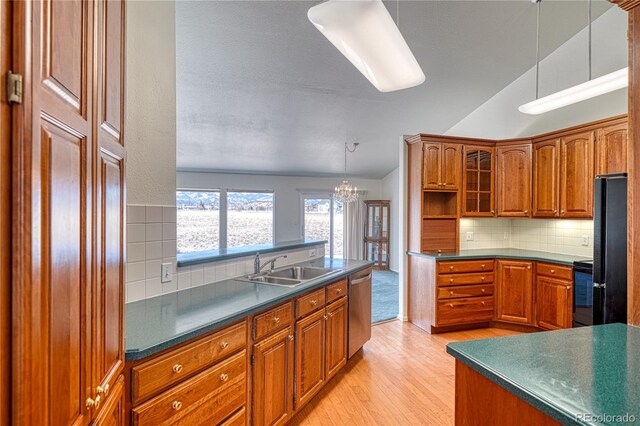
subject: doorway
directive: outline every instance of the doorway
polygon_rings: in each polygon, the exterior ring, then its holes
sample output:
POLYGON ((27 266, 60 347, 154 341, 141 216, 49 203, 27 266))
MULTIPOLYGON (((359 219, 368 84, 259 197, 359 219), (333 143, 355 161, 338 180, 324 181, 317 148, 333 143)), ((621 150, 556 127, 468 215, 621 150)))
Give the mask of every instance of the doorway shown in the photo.
POLYGON ((305 241, 312 240, 326 240, 325 249, 325 257, 336 258, 344 258, 344 222, 345 220, 343 204, 334 200, 328 195, 303 195, 303 236, 305 241))

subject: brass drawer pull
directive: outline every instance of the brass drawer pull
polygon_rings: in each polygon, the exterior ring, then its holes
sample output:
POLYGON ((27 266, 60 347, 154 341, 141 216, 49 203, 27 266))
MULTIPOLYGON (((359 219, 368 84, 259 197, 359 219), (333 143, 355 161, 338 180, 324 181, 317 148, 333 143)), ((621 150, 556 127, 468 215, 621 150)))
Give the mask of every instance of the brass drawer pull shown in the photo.
POLYGON ((482 276, 481 279, 483 281, 485 281, 486 277, 484 276, 482 276))
POLYGON ((220 381, 224 382, 228 380, 229 377, 228 374, 224 373, 223 372, 220 376, 220 381))
POLYGON ((555 269, 551 269, 550 272, 551 274, 555 274, 555 269))
POLYGON ((280 317, 273 317, 273 321, 276 325, 277 324, 280 322, 280 317))
POLYGON ((292 341, 294 340, 294 335, 289 335, 288 338, 291 342, 292 341))
POLYGON ((566 289, 569 290, 571 289, 571 286, 566 286, 566 289))
POLYGON ((224 350, 225 349, 229 346, 229 343, 225 341, 224 341, 220 343, 220 348, 224 350))
POLYGON ((450 283, 454 283, 454 279, 450 279, 450 283))
POLYGON ((96 388, 96 392, 99 394, 103 394, 106 396, 108 393, 110 388, 109 384, 105 384, 105 387, 99 386, 96 388))
POLYGON ((449 307, 452 308, 454 307, 454 304, 449 304, 449 307))
POLYGON ((96 406, 95 400, 94 400, 91 398, 87 398, 87 399, 85 403, 85 407, 88 409, 90 409, 96 406))
POLYGON ((454 270, 454 266, 450 266, 449 269, 450 270, 452 270, 450 271, 454 270))
POLYGON ((182 372, 183 368, 184 367, 180 364, 175 364, 172 368, 173 372, 178 373, 182 372))
POLYGON ((175 400, 171 405, 172 408, 177 411, 181 409, 182 407, 182 402, 178 400, 175 400))
POLYGON ((454 291, 450 291, 449 295, 450 294, 452 297, 454 295, 454 291))
POLYGON ((482 264, 481 267, 483 270, 485 268, 485 264, 482 264))
POLYGON ((339 294, 343 293, 342 292, 342 288, 338 288, 337 290, 336 288, 336 293, 339 294))
POLYGON ((485 293, 485 289, 483 287, 481 290, 482 293, 485 293))
POLYGON ((312 306, 316 306, 317 304, 317 300, 314 299, 310 301, 310 303, 312 306))
POLYGON ((485 301, 482 301, 481 304, 483 306, 485 306, 485 301))

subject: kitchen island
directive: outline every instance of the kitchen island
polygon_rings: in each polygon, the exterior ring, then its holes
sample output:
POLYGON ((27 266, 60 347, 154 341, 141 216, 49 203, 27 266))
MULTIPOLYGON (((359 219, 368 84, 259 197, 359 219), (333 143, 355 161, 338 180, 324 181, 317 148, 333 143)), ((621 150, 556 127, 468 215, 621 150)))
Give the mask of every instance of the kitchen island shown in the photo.
POLYGON ((456 358, 456 392, 455 415, 457 425, 544 424, 563 424, 578 425, 640 423, 640 328, 619 324, 604 325, 471 341, 451 343, 447 345, 447 352, 456 358))

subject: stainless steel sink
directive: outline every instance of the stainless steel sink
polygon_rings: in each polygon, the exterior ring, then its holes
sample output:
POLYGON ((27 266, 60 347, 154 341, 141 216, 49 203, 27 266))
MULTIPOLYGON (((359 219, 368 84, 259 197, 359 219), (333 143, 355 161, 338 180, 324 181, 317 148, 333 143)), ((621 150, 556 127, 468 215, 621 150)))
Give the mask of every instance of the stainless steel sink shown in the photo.
POLYGON ((252 282, 285 286, 295 286, 303 282, 300 280, 277 277, 266 275, 260 275, 256 276, 249 276, 245 279, 252 282))
POLYGON ((340 271, 327 268, 315 267, 306 267, 294 266, 261 273, 259 274, 254 274, 241 278, 242 281, 246 281, 256 283, 268 284, 281 286, 294 287, 305 282, 339 272, 340 271))

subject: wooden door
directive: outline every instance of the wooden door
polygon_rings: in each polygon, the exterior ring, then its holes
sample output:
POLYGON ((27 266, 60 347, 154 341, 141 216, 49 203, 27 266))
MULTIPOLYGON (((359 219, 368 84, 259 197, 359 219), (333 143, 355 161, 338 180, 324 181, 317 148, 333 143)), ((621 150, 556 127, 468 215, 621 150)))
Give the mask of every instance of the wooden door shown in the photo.
POLYGON ((550 218, 559 217, 560 164, 560 139, 538 142, 533 145, 533 217, 543 217, 550 218))
POLYGON ((325 347, 326 371, 326 381, 330 380, 347 362, 347 323, 348 319, 347 298, 343 297, 326 307, 327 315, 325 347))
POLYGON ((628 171, 627 166, 628 122, 605 127, 597 130, 596 135, 596 174, 600 174, 623 173, 628 171))
POLYGON ((497 215, 503 217, 529 217, 531 206, 531 144, 525 144, 519 145, 499 147, 496 149, 497 159, 497 215))
POLYGON ((533 285, 532 262, 525 261, 497 260, 497 266, 496 285, 495 292, 496 320, 524 324, 533 324, 533 285))
POLYGON ((463 145, 463 172, 462 195, 462 216, 469 217, 491 217, 495 216, 495 200, 494 196, 495 192, 494 171, 495 167, 494 160, 494 147, 463 145))
POLYGON ((125 404, 124 381, 124 376, 121 375, 114 383, 113 386, 107 396, 107 401, 92 425, 97 426, 123 426, 125 423, 125 415, 126 411, 125 404))
POLYGON ((456 190, 460 187, 461 177, 462 149, 462 145, 458 144, 443 144, 442 149, 441 174, 441 189, 451 189, 456 190))
POLYGON ((297 410, 305 404, 324 386, 325 380, 325 322, 327 318, 324 309, 296 322, 296 334, 295 391, 295 409, 297 410))
POLYGON ((253 424, 258 426, 265 425, 281 425, 289 421, 293 411, 294 369, 294 337, 292 327, 288 328, 254 345, 253 354, 254 358, 253 375, 253 424))
POLYGON ((94 414, 89 402, 95 397, 91 384, 91 333, 92 227, 93 203, 92 160, 95 154, 93 132, 93 55, 94 3, 90 1, 13 2, 17 63, 14 71, 24 74, 24 103, 14 108, 14 134, 20 143, 16 144, 15 221, 20 234, 16 242, 13 285, 14 326, 13 393, 12 416, 14 424, 63 425, 86 425, 94 414))
POLYGON ((570 282, 543 276, 537 276, 536 285, 537 300, 536 311, 536 316, 538 327, 546 329, 555 329, 568 328, 572 327, 572 286, 570 282))
POLYGON ((97 133, 99 150, 95 152, 96 176, 95 204, 96 208, 95 222, 96 264, 94 278, 93 340, 93 367, 92 388, 104 399, 109 396, 109 389, 113 387, 124 367, 124 257, 123 220, 125 207, 124 150, 122 135, 122 126, 124 118, 124 1, 114 0, 100 0, 97 9, 97 36, 98 46, 97 89, 95 126, 97 133))
POLYGON ((441 189, 441 175, 442 153, 442 144, 438 143, 423 143, 423 187, 426 189, 441 189))
POLYGON ((593 218, 593 198, 594 162, 594 132, 585 132, 561 139, 560 218, 593 218))

